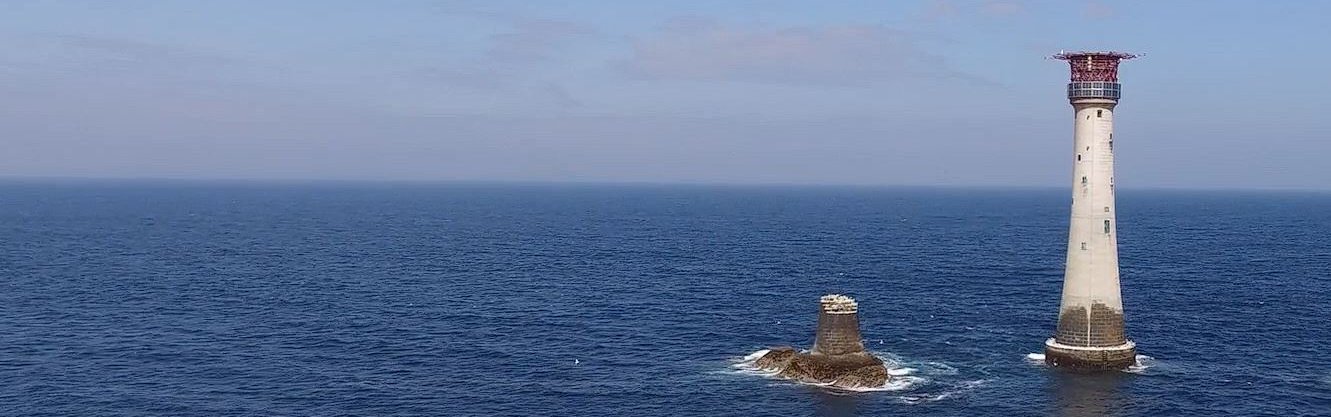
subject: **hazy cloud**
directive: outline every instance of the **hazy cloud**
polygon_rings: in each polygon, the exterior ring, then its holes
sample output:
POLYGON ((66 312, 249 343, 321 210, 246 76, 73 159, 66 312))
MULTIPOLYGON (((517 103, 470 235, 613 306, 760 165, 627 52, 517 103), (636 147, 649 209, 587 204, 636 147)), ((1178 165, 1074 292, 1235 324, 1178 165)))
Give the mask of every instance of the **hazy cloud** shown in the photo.
POLYGON ((755 28, 732 28, 694 19, 671 22, 653 36, 633 42, 633 55, 623 68, 636 76, 660 79, 708 80, 779 83, 862 84, 916 78, 955 77, 960 75, 946 66, 942 57, 926 50, 908 33, 878 25, 838 25, 818 27, 755 28))
POLYGON ((232 58, 225 58, 216 54, 203 53, 196 50, 159 43, 137 41, 126 39, 80 35, 52 35, 47 38, 64 46, 94 54, 98 54, 110 58, 129 61, 161 63, 166 64, 216 64, 233 62, 232 58))
POLYGON ((436 67, 424 68, 407 75, 407 79, 411 81, 421 81, 432 84, 440 84, 460 88, 475 90, 497 90, 506 87, 509 83, 508 75, 500 73, 498 69, 479 66, 474 66, 467 68, 445 67, 436 67))
POLYGON ((513 31, 491 35, 488 56, 494 60, 524 62, 549 60, 573 38, 593 34, 593 30, 583 25, 570 22, 551 20, 521 20, 513 23, 513 31))
POLYGON ((1005 17, 1020 15, 1025 12, 1025 7, 1021 2, 1008 0, 987 0, 982 4, 981 9, 982 13, 992 16, 1005 17))
POLYGON ((432 66, 407 70, 401 76, 398 88, 392 94, 424 103, 423 111, 427 113, 464 111, 463 106, 478 109, 547 107, 553 109, 575 108, 584 105, 563 85, 574 59, 569 52, 584 40, 600 36, 592 27, 573 22, 549 19, 537 19, 505 13, 468 12, 460 15, 479 18, 502 25, 502 29, 486 37, 477 54, 456 56, 432 66))
POLYGON ((200 122, 269 120, 277 108, 295 115, 303 112, 316 113, 330 107, 320 94, 309 94, 291 83, 282 83, 281 70, 277 67, 199 47, 188 47, 167 42, 142 41, 125 37, 93 36, 78 34, 40 34, 15 37, 24 41, 10 44, 0 42, 0 53, 19 63, 0 80, 0 87, 6 91, 0 98, 0 118, 9 117, 11 126, 21 113, 24 123, 41 120, 43 125, 75 114, 79 117, 54 123, 63 126, 102 124, 103 128, 138 125, 132 129, 151 130, 146 126, 166 126, 183 129, 200 122))
POLYGON ((1016 17, 1028 12, 1026 3, 1016 0, 985 0, 981 2, 959 2, 951 0, 931 0, 924 3, 919 15, 922 21, 940 21, 973 16, 1000 18, 1016 17))
POLYGON ((576 22, 537 17, 512 11, 497 10, 465 2, 444 2, 437 5, 437 10, 443 14, 467 19, 484 21, 507 27, 504 31, 488 35, 485 47, 487 58, 498 61, 521 62, 548 61, 558 57, 558 53, 580 37, 587 38, 599 36, 600 32, 588 25, 576 22))
POLYGON ((924 5, 923 16, 923 20, 935 20, 946 19, 954 17, 958 14, 958 8, 951 0, 930 0, 924 5))
POLYGON ((168 75, 197 76, 201 73, 212 73, 234 67, 242 62, 238 59, 218 53, 157 42, 147 42, 121 38, 68 34, 42 35, 32 37, 33 43, 28 45, 43 53, 29 55, 37 68, 60 68, 64 71, 73 71, 102 74, 119 71, 158 76, 168 75))
POLYGON ((1095 19, 1104 19, 1114 17, 1116 13, 1114 9, 1104 2, 1092 0, 1085 3, 1083 14, 1086 18, 1095 19))

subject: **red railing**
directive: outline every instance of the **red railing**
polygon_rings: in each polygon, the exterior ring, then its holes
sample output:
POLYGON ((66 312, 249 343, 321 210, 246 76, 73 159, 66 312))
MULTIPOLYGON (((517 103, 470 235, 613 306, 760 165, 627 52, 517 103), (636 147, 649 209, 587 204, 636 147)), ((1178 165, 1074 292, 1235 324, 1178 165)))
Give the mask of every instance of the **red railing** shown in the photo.
POLYGON ((1096 81, 1117 82, 1117 72, 1120 61, 1138 57, 1138 55, 1120 52, 1064 52, 1051 56, 1051 58, 1068 61, 1071 69, 1071 81, 1075 82, 1086 81, 1096 81))

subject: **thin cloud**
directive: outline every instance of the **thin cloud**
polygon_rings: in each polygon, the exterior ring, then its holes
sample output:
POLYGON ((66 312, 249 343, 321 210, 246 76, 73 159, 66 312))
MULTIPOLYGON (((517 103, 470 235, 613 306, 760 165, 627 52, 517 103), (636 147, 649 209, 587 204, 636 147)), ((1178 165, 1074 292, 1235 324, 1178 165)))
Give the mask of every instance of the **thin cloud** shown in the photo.
POLYGON ((594 34, 593 30, 586 26, 564 21, 535 19, 517 21, 513 23, 513 31, 491 35, 488 56, 498 61, 517 62, 547 61, 551 59, 574 38, 594 34))
POLYGON ((571 55, 587 42, 603 35, 585 24, 563 20, 536 18, 515 13, 493 12, 463 8, 444 11, 448 14, 465 19, 478 19, 498 27, 486 36, 474 51, 455 52, 430 64, 397 70, 387 74, 366 77, 381 87, 380 94, 396 96, 391 106, 429 114, 455 112, 466 106, 468 112, 499 107, 568 109, 582 107, 584 103, 565 87, 571 66, 578 61, 571 55), (419 103, 403 107, 400 103, 419 103))
POLYGON ((22 42, 0 43, 0 51, 12 65, 9 72, 33 82, 64 83, 80 80, 114 84, 159 85, 189 81, 208 82, 241 80, 247 74, 276 71, 275 68, 228 54, 213 51, 208 48, 178 45, 167 42, 144 41, 126 38, 77 34, 23 34, 16 37, 22 42))
POLYGON ((1116 11, 1110 6, 1104 2, 1091 0, 1085 3, 1083 11, 1083 16, 1089 19, 1106 19, 1114 17, 1116 15, 1116 11))
POLYGON ((552 74, 561 73, 571 60, 567 53, 580 39, 600 36, 598 32, 586 25, 562 20, 536 19, 506 14, 482 14, 472 13, 468 14, 498 21, 508 26, 506 30, 490 35, 480 54, 464 59, 457 59, 437 65, 417 69, 407 74, 409 80, 424 82, 428 85, 441 86, 463 92, 522 97, 524 101, 547 103, 559 108, 582 107, 582 103, 571 94, 552 74))
POLYGON ((428 67, 407 74, 409 80, 447 85, 447 86, 475 90, 490 91, 497 90, 507 87, 510 82, 511 75, 504 74, 493 68, 465 68, 443 67, 428 67))
POLYGON ((237 62, 235 58, 162 43, 146 42, 127 39, 81 35, 62 34, 43 37, 65 50, 84 58, 138 65, 167 66, 176 66, 229 65, 237 62))
POLYGON ((444 2, 436 6, 436 10, 445 15, 467 19, 475 19, 509 27, 505 31, 489 35, 486 41, 486 53, 489 58, 497 61, 520 62, 548 61, 558 57, 558 52, 579 38, 594 38, 602 34, 589 25, 570 21, 537 17, 527 14, 510 11, 495 10, 464 2, 444 2))
POLYGON ((1004 0, 987 0, 981 7, 981 11, 986 15, 998 17, 1009 17, 1021 15, 1026 12, 1024 4, 1018 1, 1004 0))
POLYGON ((958 14, 958 7, 951 0, 930 0, 924 6, 922 14, 922 19, 928 21, 934 21, 955 18, 958 14))
POLYGON ((1024 1, 1014 0, 985 0, 981 2, 958 2, 950 0, 931 0, 924 3, 917 13, 918 19, 927 22, 938 22, 958 19, 979 17, 986 18, 1015 18, 1026 14, 1030 11, 1024 1))
POLYGON ((857 85, 926 78, 948 78, 967 77, 947 67, 942 57, 927 50, 910 33, 878 25, 839 25, 815 27, 759 28, 733 28, 695 19, 671 22, 652 37, 636 40, 633 44, 633 55, 622 68, 635 76, 656 79, 703 80, 774 83, 857 85))

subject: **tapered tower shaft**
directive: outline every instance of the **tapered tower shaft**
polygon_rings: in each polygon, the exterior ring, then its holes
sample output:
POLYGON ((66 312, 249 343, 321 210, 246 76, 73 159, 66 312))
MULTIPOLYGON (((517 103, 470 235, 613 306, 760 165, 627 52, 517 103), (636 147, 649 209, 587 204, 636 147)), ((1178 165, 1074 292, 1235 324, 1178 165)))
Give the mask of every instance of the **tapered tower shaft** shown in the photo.
POLYGON ((1074 128, 1072 201, 1062 299, 1055 336, 1046 342, 1046 360, 1052 365, 1085 369, 1117 369, 1131 365, 1135 360, 1135 346, 1125 335, 1118 265, 1114 179, 1114 139, 1113 130, 1114 110, 1120 97, 1121 86, 1116 78, 1119 61, 1136 56, 1114 52, 1075 52, 1059 54, 1055 58, 1067 60, 1071 64, 1072 78, 1067 90, 1068 98, 1074 109, 1074 128))
POLYGON ((820 300, 820 308, 814 346, 812 350, 813 354, 840 355, 863 352, 864 348, 859 330, 858 314, 858 304, 851 298, 837 294, 823 296, 820 300))
POLYGON ((1075 116, 1073 195, 1061 308, 1056 337, 1059 343, 1072 346, 1116 346, 1125 342, 1119 281, 1113 177, 1112 126, 1114 101, 1101 99, 1074 100, 1075 116))

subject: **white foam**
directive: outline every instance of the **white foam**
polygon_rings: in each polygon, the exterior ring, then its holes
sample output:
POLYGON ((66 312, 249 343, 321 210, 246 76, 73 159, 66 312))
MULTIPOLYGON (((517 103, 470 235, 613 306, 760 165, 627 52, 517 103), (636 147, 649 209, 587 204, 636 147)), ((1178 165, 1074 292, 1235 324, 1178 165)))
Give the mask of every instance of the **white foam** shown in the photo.
POLYGON ((955 375, 959 372, 955 367, 941 362, 925 362, 924 365, 929 368, 928 373, 932 375, 955 375))
MULTIPOLYGON (((1133 373, 1142 373, 1155 365, 1157 361, 1153 357, 1139 354, 1135 358, 1135 363, 1123 371, 1133 373)), ((1046 354, 1041 353, 1028 353, 1024 359, 1029 363, 1035 365, 1045 365, 1046 354)))
POLYGON ((755 361, 770 352, 770 349, 762 349, 743 357, 742 362, 751 362, 755 361))
POLYGON ((767 377, 774 377, 780 372, 775 370, 769 370, 748 366, 744 367, 738 367, 734 372, 741 375, 745 375, 767 377))
POLYGON ((1125 372, 1141 374, 1156 364, 1156 361, 1154 357, 1138 354, 1135 358, 1135 363, 1125 370, 1125 372))
POLYGON ((768 377, 769 376, 774 376, 780 371, 759 368, 753 365, 756 361, 771 351, 768 349, 761 349, 732 362, 731 367, 736 369, 732 372, 743 375, 752 375, 768 377))
POLYGON ((951 389, 935 394, 907 395, 899 398, 903 403, 912 405, 930 402, 940 401, 951 397, 971 391, 977 388, 987 382, 987 380, 975 380, 971 381, 963 381, 955 386, 951 389))
POLYGON ((898 399, 904 403, 910 405, 915 405, 927 402, 932 402, 945 399, 951 396, 949 392, 946 392, 934 395, 911 395, 903 396, 898 399))
MULTIPOLYGON (((889 378, 882 386, 874 387, 860 387, 850 388, 833 386, 830 384, 809 384, 836 390, 858 392, 872 392, 895 391, 901 391, 909 389, 914 386, 929 381, 919 377, 905 376, 897 378, 889 378)), ((893 370, 889 370, 890 375, 893 370)))
POLYGON ((910 375, 918 370, 914 368, 897 368, 895 369, 889 369, 888 374, 892 376, 899 376, 910 375))
POLYGON ((870 354, 877 358, 881 360, 891 368, 897 366, 899 366, 902 360, 899 356, 889 353, 885 352, 874 352, 870 351, 870 354))

